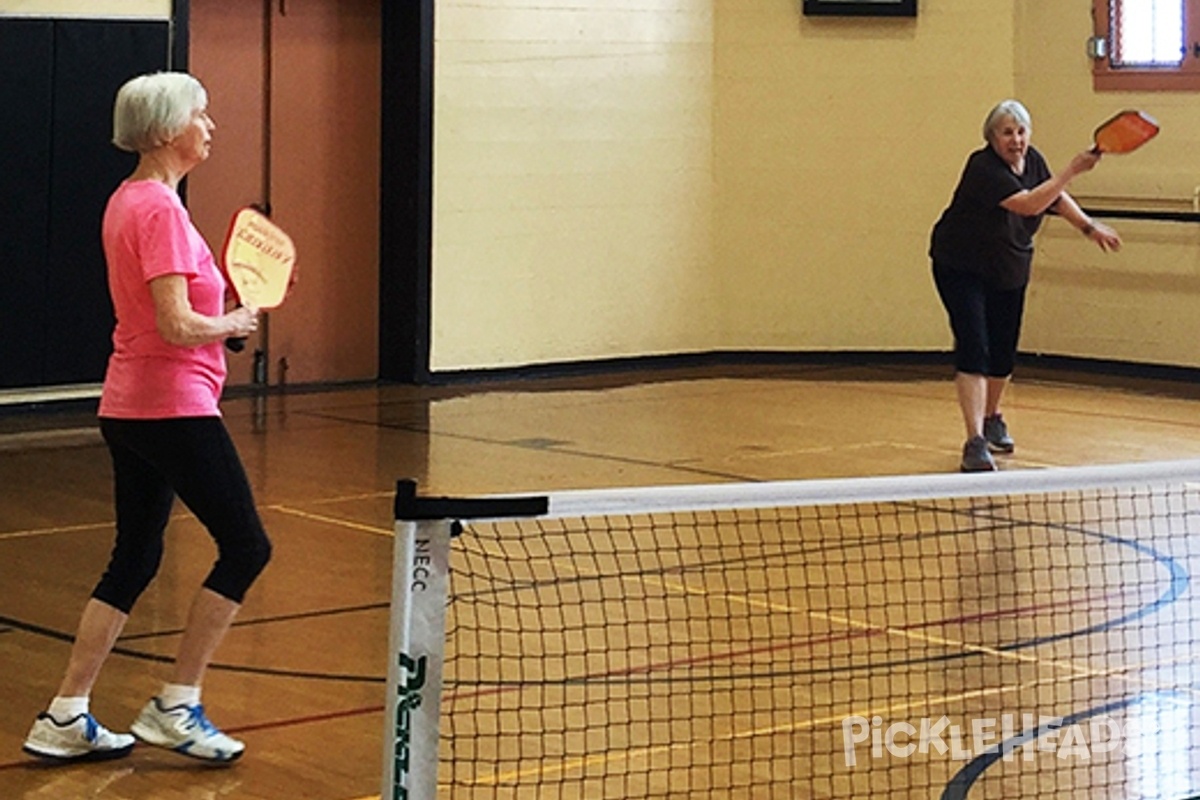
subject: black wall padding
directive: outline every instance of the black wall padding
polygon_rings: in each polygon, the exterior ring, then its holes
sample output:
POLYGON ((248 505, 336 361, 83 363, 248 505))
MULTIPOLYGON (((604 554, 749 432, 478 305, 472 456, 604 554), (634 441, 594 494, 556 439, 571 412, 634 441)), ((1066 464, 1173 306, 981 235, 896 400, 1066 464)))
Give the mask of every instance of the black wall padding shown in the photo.
POLYGON ((0 389, 40 383, 45 346, 42 328, 48 313, 45 303, 49 194, 51 98, 53 23, 47 20, 10 20, 0 22, 0 141, 0 389))
POLYGON ((116 149, 111 143, 112 106, 119 85, 137 74, 166 68, 169 54, 169 31, 167 22, 77 20, 55 22, 50 189, 47 289, 51 310, 41 326, 46 346, 41 384, 46 385, 101 381, 111 345, 113 318, 100 239, 101 218, 108 196, 136 165, 136 157, 116 149))

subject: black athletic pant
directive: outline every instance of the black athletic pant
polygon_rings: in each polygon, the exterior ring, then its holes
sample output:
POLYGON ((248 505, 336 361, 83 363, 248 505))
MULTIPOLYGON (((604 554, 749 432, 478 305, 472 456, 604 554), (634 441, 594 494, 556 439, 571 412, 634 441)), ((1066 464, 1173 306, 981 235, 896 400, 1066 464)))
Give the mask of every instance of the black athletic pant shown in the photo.
POLYGON ((92 596, 128 614, 157 572, 163 555, 163 535, 177 494, 211 534, 218 547, 218 558, 203 586, 239 604, 270 558, 271 546, 255 508, 250 485, 231 438, 219 416, 154 420, 100 419, 100 428, 112 456, 117 533, 111 560, 92 596))
POLYGON ((955 368, 960 372, 998 378, 1010 376, 1014 368, 1022 318, 1026 287, 1009 290, 992 289, 978 274, 935 265, 933 273, 939 295, 948 314, 955 341, 955 368))

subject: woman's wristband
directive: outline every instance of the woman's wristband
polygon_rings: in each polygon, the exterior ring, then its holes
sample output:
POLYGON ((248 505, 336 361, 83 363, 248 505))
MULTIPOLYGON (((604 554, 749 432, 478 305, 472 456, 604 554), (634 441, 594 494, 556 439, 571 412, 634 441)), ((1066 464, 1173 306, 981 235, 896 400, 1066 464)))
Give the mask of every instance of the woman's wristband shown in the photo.
POLYGON ((1086 236, 1090 236, 1095 230, 1095 225, 1089 221, 1080 229, 1081 233, 1086 236))

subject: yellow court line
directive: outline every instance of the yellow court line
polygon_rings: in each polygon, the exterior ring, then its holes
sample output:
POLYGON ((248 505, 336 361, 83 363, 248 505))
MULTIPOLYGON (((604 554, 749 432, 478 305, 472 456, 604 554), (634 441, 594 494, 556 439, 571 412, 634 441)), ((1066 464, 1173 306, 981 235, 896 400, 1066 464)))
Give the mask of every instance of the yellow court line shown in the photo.
MULTIPOLYGON (((545 777, 580 770, 593 765, 648 758, 662 753, 689 749, 715 742, 734 741, 842 724, 847 717, 856 716, 867 718, 878 716, 891 717, 900 712, 905 712, 920 708, 930 710, 960 702, 1026 691, 1045 684, 1059 683, 1063 677, 1043 677, 1015 685, 992 687, 936 697, 931 696, 898 702, 881 707, 846 711, 837 715, 730 733, 705 739, 659 746, 638 748, 616 753, 610 752, 527 769, 495 774, 487 778, 468 782, 472 785, 494 785, 530 777, 545 777)), ((1093 676, 1081 673, 1065 680, 1087 679, 1093 676)))
MULTIPOLYGON (((1014 685, 992 687, 936 697, 930 696, 893 703, 880 707, 846 711, 837 715, 730 733, 699 740, 649 747, 635 748, 622 752, 611 752, 573 759, 554 764, 495 774, 487 778, 471 781, 469 785, 495 785, 530 777, 546 777, 584 769, 588 766, 649 758, 662 753, 690 749, 715 742, 740 740, 818 728, 843 723, 847 717, 858 716, 869 718, 876 716, 892 717, 897 713, 946 706, 959 702, 1026 691, 1045 684, 1062 682, 1062 677, 1044 677, 1014 685)), ((1066 680, 1091 678, 1088 674, 1074 675, 1066 680)), ((360 798, 357 800, 378 800, 378 798, 360 798)), ((1163 663, 1170 663, 1184 659, 1173 659, 1163 663)))
MULTIPOLYGON (((878 625, 820 611, 801 609, 788 605, 758 601, 736 595, 709 592, 702 587, 694 587, 685 583, 652 578, 638 575, 637 579, 689 594, 708 595, 720 598, 731 604, 740 604, 790 613, 803 613, 813 618, 818 618, 853 629, 875 631, 912 640, 1028 663, 1038 666, 1045 666, 1082 676, 1114 678, 1150 689, 1180 691, 1200 695, 1200 689, 1160 683, 1126 674, 1139 666, 1124 666, 1107 669, 1096 669, 1068 660, 1045 658, 1032 654, 989 647, 913 631, 878 625)), ((570 565, 575 572, 581 571, 570 565)))
MULTIPOLYGON (((655 583, 665 588, 690 594, 712 595, 732 604, 738 603, 792 613, 802 613, 853 629, 876 631, 908 639, 1030 664, 1039 667, 1049 667, 1075 677, 1117 679, 1146 689, 1178 691, 1200 696, 1200 689, 1150 680, 1131 673, 1179 661, 1173 658, 1161 663, 1125 665, 1106 669, 1097 669, 1069 660, 1040 657, 1034 654, 994 648, 919 632, 878 625, 820 611, 799 609, 788 605, 767 603, 735 595, 708 592, 702 587, 696 587, 683 583, 637 575, 638 580, 655 583)), ((568 566, 577 573, 582 571, 573 565, 568 566)), ((1060 679, 1048 679, 1044 682, 1055 682, 1060 679)))
MULTIPOLYGON (((115 521, 106 521, 64 526, 58 526, 0 533, 0 541, 47 536, 63 533, 75 533, 100 530, 111 531, 115 526, 115 521)), ((190 514, 175 514, 170 517, 169 522, 192 518, 190 514)))
POLYGON ((392 492, 368 492, 351 495, 344 495, 335 497, 316 499, 309 501, 314 504, 332 504, 358 500, 393 499, 396 493, 392 492))
POLYGON ((854 628, 883 631, 888 634, 948 647, 955 647, 1003 659, 1019 661, 1037 666, 1047 666, 1083 677, 1099 677, 1112 678, 1154 689, 1168 689, 1200 695, 1200 689, 1160 683, 1125 674, 1129 670, 1138 667, 1123 666, 1107 669, 1094 669, 1069 660, 1046 658, 1011 650, 1003 651, 995 648, 929 635, 856 621, 849 618, 813 611, 810 615, 824 618, 831 622, 842 624, 854 628))
POLYGON ((0 541, 3 541, 52 535, 60 533, 71 533, 111 529, 114 523, 107 522, 105 523, 89 523, 70 526, 61 526, 49 528, 23 530, 4 533, 0 533, 0 541))
POLYGON ((762 460, 800 455, 818 455, 849 452, 857 450, 870 450, 885 449, 889 451, 904 450, 926 453, 944 453, 946 449, 927 445, 881 440, 874 440, 853 444, 840 446, 836 445, 804 447, 760 453, 740 453, 735 451, 722 459, 727 462, 737 460, 762 460))
MULTIPOLYGON (((893 703, 882 708, 846 712, 839 715, 732 733, 706 740, 632 749, 623 752, 598 754, 528 769, 500 773, 472 783, 476 785, 494 785, 532 776, 542 777, 582 770, 592 765, 651 758, 663 753, 694 748, 715 741, 731 741, 840 724, 848 716, 892 715, 917 708, 933 708, 967 700, 1022 692, 1041 685, 1098 677, 1114 678, 1152 688, 1196 692, 1184 687, 1150 681, 1127 673, 1189 660, 1198 660, 1200 656, 1178 658, 1108 669, 1096 669, 1068 660, 1042 658, 1035 655, 1001 650, 942 637, 862 622, 843 616, 796 608, 790 605, 760 601, 737 595, 721 595, 725 601, 790 613, 798 612, 851 628, 879 631, 895 636, 961 649, 1067 672, 1067 676, 1049 676, 1019 684, 968 691, 953 695, 931 696, 893 703)), ((667 589, 688 594, 715 595, 706 589, 679 582, 639 576, 638 580, 659 584, 667 589)), ((595 573, 561 561, 559 566, 565 566, 577 574, 595 573)), ((381 800, 380 796, 368 796, 356 800, 381 800)))
MULTIPOLYGON (((641 575, 612 575, 608 576, 622 581, 640 581, 687 594, 706 596, 722 599, 731 604, 738 604, 751 607, 757 607, 784 613, 804 613, 802 610, 790 605, 757 600, 739 595, 712 592, 703 587, 695 587, 683 582, 669 581, 664 579, 641 575)), ((581 569, 577 565, 554 558, 537 558, 530 561, 541 561, 552 564, 557 562, 559 566, 570 570, 579 575, 590 577, 606 577, 605 573, 592 570, 581 569)))
MULTIPOLYGON (((847 711, 838 715, 725 734, 705 740, 629 749, 623 752, 591 755, 554 764, 496 774, 472 782, 473 785, 494 785, 532 776, 542 777, 582 770, 592 765, 651 758, 662 753, 689 749, 716 741, 732 741, 839 724, 849 716, 889 715, 918 708, 928 709, 968 700, 1022 692, 1041 685, 1102 677, 1113 678, 1151 688, 1198 693, 1195 689, 1148 680, 1127 673, 1190 660, 1200 660, 1200 656, 1180 657, 1158 662, 1147 662, 1108 669, 1097 669, 1069 660, 1045 658, 1030 654, 1006 651, 947 638, 863 622, 847 617, 818 611, 798 609, 790 605, 760 601, 737 595, 715 593, 686 583, 638 576, 637 580, 655 583, 667 589, 687 594, 719 596, 731 604, 737 603, 790 613, 802 613, 851 628, 871 630, 911 639, 1051 668, 1069 673, 1065 676, 1053 675, 1014 685, 991 687, 948 695, 915 698, 864 711, 847 711)), ((558 560, 559 564, 578 574, 601 574, 558 560)), ((378 795, 357 800, 380 800, 378 795)), ((634 579, 628 576, 613 576, 623 580, 634 579)))
POLYGON ((652 583, 656 582, 665 588, 680 591, 684 593, 709 596, 721 599, 731 604, 739 604, 751 607, 755 607, 787 613, 808 613, 789 605, 756 600, 746 597, 724 593, 713 593, 701 588, 693 587, 687 584, 645 577, 639 579, 652 583))
MULTIPOLYGON (((852 710, 837 715, 730 733, 699 740, 648 747, 634 748, 620 753, 607 753, 573 759, 556 764, 496 774, 486 779, 470 781, 469 785, 494 785, 527 777, 543 777, 585 768, 592 765, 645 758, 667 752, 685 750, 718 742, 729 742, 770 735, 813 729, 835 724, 839 725, 849 716, 863 716, 888 715, 917 708, 929 708, 935 705, 930 698, 920 698, 879 708, 856 712, 852 710)), ((968 691, 940 698, 939 702, 949 703, 1027 690, 1047 682, 1049 679, 1037 679, 1023 684, 968 691)))
MULTIPOLYGON (((393 536, 393 529, 382 528, 335 517, 307 512, 281 504, 262 506, 262 510, 269 510, 307 520, 325 523, 378 535, 393 536)), ((110 530, 114 527, 115 523, 111 521, 83 523, 77 525, 59 526, 22 530, 0 533, 0 542, 4 541, 47 536, 64 533, 74 533, 91 531, 110 530)), ((181 513, 170 516, 170 522, 196 518, 188 513, 181 513)), ((338 499, 363 499, 377 497, 381 495, 364 495, 357 497, 338 499)), ((335 499, 323 502, 336 502, 335 499)))
POLYGON ((287 506, 281 505, 271 505, 264 508, 309 521, 320 522, 376 535, 393 536, 395 531, 389 529, 320 514, 316 514, 287 506))

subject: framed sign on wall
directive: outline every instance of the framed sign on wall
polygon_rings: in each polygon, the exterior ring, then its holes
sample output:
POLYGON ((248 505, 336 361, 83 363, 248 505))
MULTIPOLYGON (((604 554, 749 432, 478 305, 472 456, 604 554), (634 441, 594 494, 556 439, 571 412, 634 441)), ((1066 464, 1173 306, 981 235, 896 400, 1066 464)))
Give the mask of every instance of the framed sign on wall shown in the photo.
POLYGON ((803 11, 804 15, 823 16, 886 16, 915 17, 917 13, 917 0, 803 0, 803 11))

